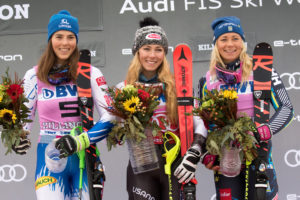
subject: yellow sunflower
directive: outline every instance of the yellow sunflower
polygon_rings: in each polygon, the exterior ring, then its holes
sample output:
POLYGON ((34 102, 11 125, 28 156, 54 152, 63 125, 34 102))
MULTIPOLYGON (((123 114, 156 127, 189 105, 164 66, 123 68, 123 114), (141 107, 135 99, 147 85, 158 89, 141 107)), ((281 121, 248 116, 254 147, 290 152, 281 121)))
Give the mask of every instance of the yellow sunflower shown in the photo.
POLYGON ((15 125, 15 121, 17 120, 16 114, 13 114, 12 116, 12 120, 15 125))
POLYGON ((131 113, 135 113, 137 105, 138 105, 140 100, 139 99, 137 96, 132 96, 131 99, 127 99, 123 104, 125 110, 131 112, 131 113))
POLYGON ((6 114, 13 115, 13 111, 11 110, 5 109, 5 108, 1 110, 0 111, 0 118, 4 118, 2 117, 6 115, 6 114))

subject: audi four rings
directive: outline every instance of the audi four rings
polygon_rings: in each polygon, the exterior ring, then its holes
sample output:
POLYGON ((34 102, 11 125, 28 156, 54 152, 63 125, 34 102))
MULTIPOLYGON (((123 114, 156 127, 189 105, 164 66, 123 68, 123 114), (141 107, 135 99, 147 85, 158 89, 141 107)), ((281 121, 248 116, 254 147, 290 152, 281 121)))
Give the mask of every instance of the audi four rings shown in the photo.
POLYGON ((283 77, 288 77, 288 80, 287 78, 288 83, 289 84, 285 85, 287 91, 288 90, 294 89, 299 90, 300 88, 300 72, 295 72, 293 73, 282 73, 280 77, 283 79, 283 77))
POLYGON ((0 166, 0 182, 6 182, 4 183, 11 182, 19 182, 23 181, 26 177, 27 175, 27 171, 25 167, 23 165, 19 164, 15 164, 13 165, 4 165, 0 166))
POLYGON ((292 150, 287 151, 284 157, 285 161, 286 164, 291 167, 296 167, 300 166, 300 150, 290 149, 292 150))

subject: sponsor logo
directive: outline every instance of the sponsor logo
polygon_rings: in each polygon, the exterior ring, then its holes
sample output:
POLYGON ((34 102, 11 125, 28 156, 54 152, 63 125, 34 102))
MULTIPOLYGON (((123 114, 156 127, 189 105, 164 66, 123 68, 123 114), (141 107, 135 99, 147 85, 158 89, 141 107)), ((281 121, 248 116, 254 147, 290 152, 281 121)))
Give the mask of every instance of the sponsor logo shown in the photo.
POLYGON ((53 177, 47 176, 43 176, 45 177, 41 177, 36 180, 35 184, 35 188, 36 190, 44 186, 58 182, 56 181, 58 180, 53 177))
POLYGON ((295 72, 293 73, 284 73, 280 75, 281 79, 286 80, 288 84, 285 84, 286 90, 290 90, 292 89, 299 90, 300 88, 300 72, 295 72))
MULTIPOLYGON (((224 6, 229 7, 233 9, 246 8, 259 8, 264 6, 263 0, 256 0, 258 1, 250 0, 236 0, 226 1, 226 3, 222 4, 222 0, 186 0, 182 1, 176 1, 176 4, 182 3, 185 11, 194 10, 196 9, 200 11, 203 10, 215 10, 220 9, 224 6)), ((119 14, 124 14, 129 12, 138 14, 139 13, 146 13, 159 12, 157 13, 166 12, 175 12, 175 0, 159 0, 153 1, 147 0, 149 1, 135 0, 124 0, 120 10, 119 14)), ((286 6, 286 4, 292 6, 300 2, 299 0, 273 0, 272 3, 276 6, 286 6)))
POLYGON ((231 193, 231 189, 230 188, 226 188, 224 189, 219 189, 220 195, 220 200, 231 200, 232 199, 231 195, 232 197, 231 193))
POLYGON ((20 54, 17 54, 13 55, 0 55, 0 60, 7 61, 7 62, 12 61, 18 61, 16 60, 22 61, 23 59, 22 55, 20 54))
POLYGON ((286 164, 290 167, 299 167, 300 165, 300 150, 290 149, 292 150, 287 151, 285 154, 284 159, 286 164))
POLYGON ((68 19, 65 19, 63 18, 58 26, 60 28, 66 28, 71 29, 72 27, 67 20, 68 19))
POLYGON ((55 86, 55 90, 54 91, 49 89, 43 89, 42 91, 44 100, 45 99, 50 99, 54 97, 61 98, 69 96, 73 96, 72 97, 76 96, 77 92, 77 88, 76 85, 70 86, 72 85, 65 85, 63 86, 55 86))
POLYGON ((8 5, 4 5, 0 6, 0 20, 9 20, 13 18, 16 19, 28 19, 29 17, 29 10, 30 4, 16 4, 12 6, 8 5))
POLYGON ((105 98, 106 104, 109 106, 107 107, 112 107, 112 100, 110 96, 106 95, 104 95, 104 100, 105 98))
POLYGON ((148 200, 155 200, 155 198, 150 195, 151 194, 145 193, 147 192, 141 189, 142 188, 133 187, 132 191, 138 195, 139 195, 148 200))
POLYGON ((276 47, 283 47, 287 46, 294 47, 300 47, 300 39, 292 39, 288 40, 284 41, 286 40, 277 40, 273 42, 275 48, 276 47))
MULTIPOLYGON (((61 130, 70 130, 78 126, 81 126, 82 124, 81 122, 77 122, 69 121, 67 122, 60 122, 62 123, 54 122, 43 122, 42 125, 42 129, 44 129, 46 134, 57 134, 57 130, 58 132, 59 130, 62 135, 69 134, 69 132, 68 131, 64 132, 61 130), (54 131, 49 131, 52 130, 54 131)), ((79 116, 79 115, 80 114, 76 115, 79 116)))
POLYGON ((125 12, 142 13, 162 12, 176 11, 175 10, 174 0, 156 0, 155 2, 151 1, 146 1, 148 2, 142 1, 138 2, 135 4, 134 5, 133 0, 125 0, 120 11, 120 14, 124 14, 125 12))
POLYGON ((287 194, 287 200, 296 200, 300 199, 300 195, 294 194, 287 194))
POLYGON ((100 76, 102 77, 98 77, 96 80, 98 86, 101 86, 106 84, 106 81, 104 76, 100 76))
POLYGON ((19 182, 23 181, 26 177, 27 175, 27 171, 25 167, 23 165, 19 164, 15 164, 13 165, 4 165, 0 166, 0 182, 6 182, 4 183, 13 182, 19 182))
POLYGON ((159 34, 153 33, 151 33, 145 36, 147 37, 144 38, 151 40, 161 40, 161 36, 159 34))
MULTIPOLYGON (((125 48, 121 50, 123 56, 124 55, 132 55, 132 49, 130 48, 125 48)), ((173 52, 174 51, 174 47, 173 46, 169 46, 168 49, 170 53, 170 51, 173 52)))

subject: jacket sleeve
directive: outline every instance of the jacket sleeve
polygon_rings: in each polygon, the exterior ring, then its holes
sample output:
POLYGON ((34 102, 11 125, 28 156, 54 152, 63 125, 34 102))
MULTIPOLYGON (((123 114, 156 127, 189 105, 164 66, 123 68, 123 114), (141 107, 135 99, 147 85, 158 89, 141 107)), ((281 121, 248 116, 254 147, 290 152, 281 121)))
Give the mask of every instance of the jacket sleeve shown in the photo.
MULTIPOLYGON (((24 95, 28 100, 29 101, 24 104, 29 108, 30 112, 28 118, 29 119, 34 120, 35 118, 36 109, 37 105, 37 97, 38 99, 37 92, 37 78, 36 73, 34 67, 26 72, 24 77, 23 80, 24 95)), ((33 122, 29 122, 31 123, 26 123, 23 128, 25 129, 23 130, 31 131, 33 126, 33 122)))
POLYGON ((108 88, 105 78, 99 69, 92 66, 91 71, 91 85, 92 93, 94 104, 99 115, 99 121, 87 132, 91 143, 95 143, 100 141, 107 137, 108 134, 113 126, 112 122, 115 118, 114 116, 109 113, 106 109, 106 108, 110 106, 111 103, 111 99, 104 90, 108 88))
POLYGON ((275 135, 277 133, 289 125, 293 119, 294 113, 293 107, 288 95, 288 94, 282 81, 279 75, 273 67, 272 75, 272 79, 271 83, 272 85, 271 102, 275 110, 275 112, 270 119, 269 124, 270 128, 275 135))

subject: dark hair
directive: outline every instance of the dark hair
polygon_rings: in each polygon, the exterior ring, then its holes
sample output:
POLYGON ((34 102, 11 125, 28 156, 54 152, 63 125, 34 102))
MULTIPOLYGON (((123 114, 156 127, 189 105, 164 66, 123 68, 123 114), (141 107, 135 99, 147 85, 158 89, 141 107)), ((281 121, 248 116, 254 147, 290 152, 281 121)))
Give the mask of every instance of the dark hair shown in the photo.
MULTIPOLYGON (((53 49, 51 39, 50 39, 46 48, 44 52, 39 61, 38 65, 37 76, 40 81, 50 84, 48 80, 48 75, 52 67, 56 64, 57 58, 57 57, 53 49)), ((77 71, 79 56, 79 51, 77 45, 73 52, 67 60, 62 64, 68 64, 70 65, 70 69, 68 74, 68 78, 73 81, 76 81, 77 75, 77 71)))

